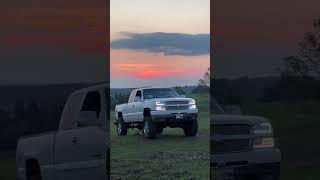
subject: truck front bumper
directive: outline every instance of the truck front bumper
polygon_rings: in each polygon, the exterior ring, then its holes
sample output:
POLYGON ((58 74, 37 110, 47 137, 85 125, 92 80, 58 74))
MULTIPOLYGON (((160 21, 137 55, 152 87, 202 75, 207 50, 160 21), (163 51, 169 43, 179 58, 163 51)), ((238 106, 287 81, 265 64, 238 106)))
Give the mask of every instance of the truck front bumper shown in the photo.
POLYGON ((198 110, 196 109, 192 110, 184 111, 151 111, 151 115, 152 121, 157 123, 176 124, 183 124, 189 122, 190 122, 193 120, 197 120, 197 118, 198 110))
POLYGON ((280 173, 280 168, 281 154, 279 149, 258 149, 250 151, 236 153, 216 154, 211 154, 211 161, 210 165, 211 173, 211 178, 219 180, 243 178, 244 177, 252 176, 257 177, 267 177, 265 176, 279 177, 280 173))

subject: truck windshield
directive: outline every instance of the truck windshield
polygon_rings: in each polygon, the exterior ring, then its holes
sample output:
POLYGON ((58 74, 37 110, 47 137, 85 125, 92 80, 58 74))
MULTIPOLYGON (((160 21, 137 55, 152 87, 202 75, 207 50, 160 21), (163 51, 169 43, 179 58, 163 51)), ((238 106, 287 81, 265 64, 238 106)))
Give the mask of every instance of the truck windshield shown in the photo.
POLYGON ((224 111, 222 107, 221 106, 214 97, 210 100, 212 101, 212 108, 213 114, 224 114, 224 111))
POLYGON ((144 89, 143 92, 144 99, 163 98, 165 98, 178 97, 178 93, 172 89, 168 88, 155 88, 153 89, 144 89))

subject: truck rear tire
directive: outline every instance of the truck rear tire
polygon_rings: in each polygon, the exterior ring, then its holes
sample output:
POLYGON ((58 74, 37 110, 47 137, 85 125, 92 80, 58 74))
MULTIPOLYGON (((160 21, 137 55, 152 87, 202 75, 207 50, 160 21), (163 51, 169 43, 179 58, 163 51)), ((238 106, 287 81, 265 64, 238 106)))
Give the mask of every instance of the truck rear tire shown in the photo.
POLYGON ((150 116, 146 116, 144 117, 143 130, 143 134, 144 138, 149 139, 154 139, 156 136, 156 130, 157 130, 154 123, 153 124, 152 120, 150 116))
POLYGON ((192 120, 192 121, 191 123, 187 125, 183 128, 185 136, 196 136, 198 131, 198 124, 197 120, 192 120))
POLYGON ((117 134, 120 136, 126 136, 127 134, 127 126, 124 122, 122 116, 121 118, 119 117, 117 125, 117 134))

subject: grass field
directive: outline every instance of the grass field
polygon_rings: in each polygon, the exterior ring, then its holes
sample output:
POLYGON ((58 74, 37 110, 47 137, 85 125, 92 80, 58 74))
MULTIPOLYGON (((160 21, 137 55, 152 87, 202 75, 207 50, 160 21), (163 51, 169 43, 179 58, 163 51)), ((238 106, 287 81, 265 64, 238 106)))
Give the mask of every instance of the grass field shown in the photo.
POLYGON ((318 139, 320 131, 320 110, 319 112, 320 102, 312 101, 297 101, 293 102, 283 102, 261 103, 245 103, 242 108, 245 114, 256 115, 267 117, 272 120, 274 130, 277 144, 279 146, 282 153, 281 172, 283 180, 311 180, 320 179, 320 172, 318 167, 320 167, 320 143, 318 143, 318 139))
MULTIPOLYGON (((199 135, 196 137, 184 137, 181 129, 165 129, 163 136, 153 140, 147 140, 143 138, 140 132, 130 130, 127 136, 121 137, 117 136, 115 130, 115 126, 111 125, 111 172, 112 179, 202 179, 209 179, 209 96, 205 95, 194 95, 200 109, 199 126, 199 135)), ((264 116, 272 120, 276 139, 282 153, 282 175, 281 180, 315 180, 320 179, 320 174, 319 170, 320 164, 320 143, 318 143, 318 138, 320 131, 320 102, 310 101, 302 101, 298 102, 288 102, 254 103, 252 102, 244 103, 242 107, 244 114, 264 116)), ((0 151, 0 180, 8 180, 15 179, 15 151, 0 151)), ((110 120, 113 122, 114 117, 110 120)))
MULTIPOLYGON (((179 128, 166 128, 162 136, 159 136, 157 139, 149 140, 142 138, 142 132, 136 129, 132 130, 128 130, 128 135, 119 137, 116 133, 116 125, 111 125, 111 179, 144 179, 148 180, 155 179, 179 179, 183 180, 190 179, 209 179, 210 172, 209 171, 209 135, 210 131, 209 122, 209 94, 205 95, 195 95, 192 97, 196 100, 199 111, 200 111, 198 119, 199 127, 198 135, 195 137, 185 137, 183 134, 183 130, 179 128)), ((112 112, 111 122, 113 122, 114 118, 114 113, 112 112)))
POLYGON ((13 150, 6 150, 4 151, 0 151, 0 180, 12 180, 16 179, 16 174, 15 169, 16 171, 15 160, 15 151, 13 150))

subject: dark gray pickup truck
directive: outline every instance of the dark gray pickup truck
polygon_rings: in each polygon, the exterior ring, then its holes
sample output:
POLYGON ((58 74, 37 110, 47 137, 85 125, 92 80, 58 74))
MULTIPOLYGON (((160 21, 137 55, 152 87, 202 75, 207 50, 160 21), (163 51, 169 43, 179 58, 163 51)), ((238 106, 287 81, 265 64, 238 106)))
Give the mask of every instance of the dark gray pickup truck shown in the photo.
POLYGON ((210 124, 211 126, 210 150, 211 154, 210 170, 211 168, 211 179, 219 180, 222 179, 249 179, 247 180, 256 179, 268 179, 275 180, 279 179, 280 173, 280 167, 281 155, 280 150, 275 147, 272 127, 270 121, 266 118, 255 116, 247 116, 241 115, 241 109, 234 106, 222 107, 214 99, 212 103, 213 113, 210 124))

